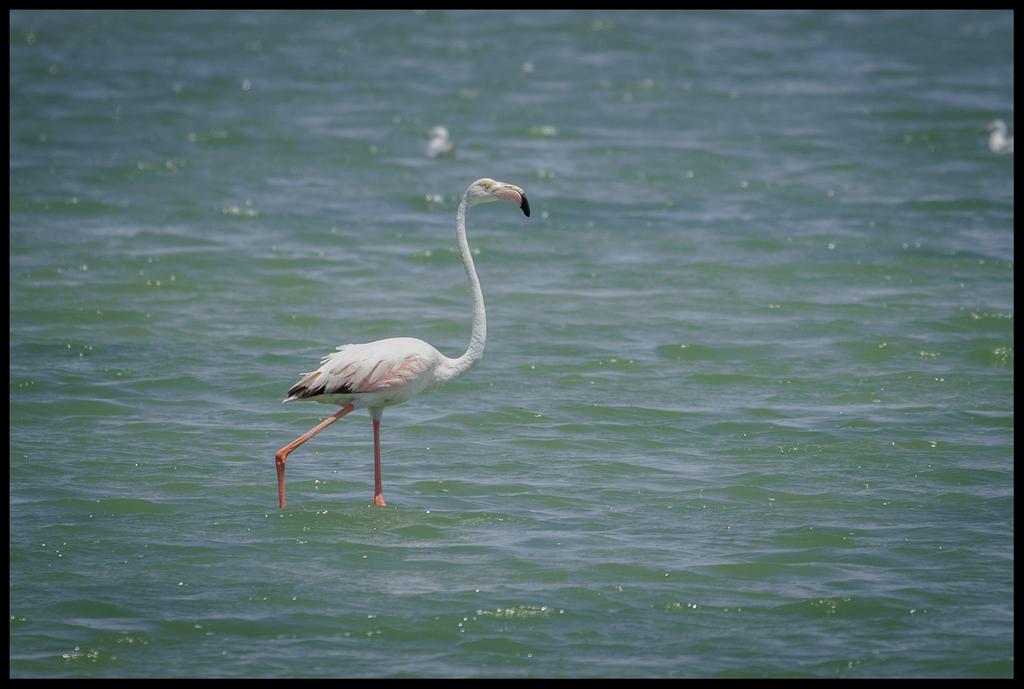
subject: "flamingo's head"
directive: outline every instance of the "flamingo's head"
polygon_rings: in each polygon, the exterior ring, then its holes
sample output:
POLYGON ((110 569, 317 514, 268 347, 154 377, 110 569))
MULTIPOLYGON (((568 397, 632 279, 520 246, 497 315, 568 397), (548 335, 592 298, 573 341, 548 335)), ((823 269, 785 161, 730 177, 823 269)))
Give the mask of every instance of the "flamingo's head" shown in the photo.
POLYGON ((474 182, 468 189, 466 193, 469 206, 501 200, 509 201, 519 207, 528 218, 530 214, 530 208, 524 190, 514 184, 499 182, 489 178, 483 178, 474 182))

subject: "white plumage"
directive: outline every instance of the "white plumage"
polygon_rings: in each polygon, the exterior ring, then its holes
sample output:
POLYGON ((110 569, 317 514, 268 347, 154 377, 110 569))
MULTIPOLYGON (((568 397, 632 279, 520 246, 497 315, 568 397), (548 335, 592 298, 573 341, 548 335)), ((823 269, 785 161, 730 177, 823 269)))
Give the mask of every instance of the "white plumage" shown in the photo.
POLYGON ((426 342, 413 338, 391 338, 368 343, 342 345, 322 359, 319 369, 307 374, 289 390, 285 402, 307 399, 313 401, 341 406, 358 401, 360 406, 369 408, 389 406, 406 401, 425 389, 443 384, 446 372, 451 370, 454 360, 447 358, 426 342))
POLYGON ((454 155, 455 146, 450 137, 448 129, 442 126, 436 126, 430 130, 429 134, 431 138, 426 147, 426 155, 431 158, 454 155))
POLYGON ((1013 153, 1013 136, 1007 137, 1007 126, 1003 120, 998 119, 993 121, 986 126, 985 131, 990 132, 988 142, 988 146, 992 152, 999 153, 1013 153))

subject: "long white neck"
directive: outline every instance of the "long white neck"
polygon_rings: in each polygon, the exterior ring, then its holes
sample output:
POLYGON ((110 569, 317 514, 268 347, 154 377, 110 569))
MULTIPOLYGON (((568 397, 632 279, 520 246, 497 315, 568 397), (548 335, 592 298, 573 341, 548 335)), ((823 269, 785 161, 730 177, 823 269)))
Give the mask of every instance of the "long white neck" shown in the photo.
POLYGON ((465 354, 455 359, 446 359, 436 374, 437 383, 444 383, 454 379, 466 372, 483 356, 486 340, 486 312, 481 288, 472 257, 466 234, 466 215, 469 207, 468 198, 464 195, 458 208, 456 216, 456 236, 459 253, 466 271, 470 289, 472 306, 472 326, 469 344, 465 354))

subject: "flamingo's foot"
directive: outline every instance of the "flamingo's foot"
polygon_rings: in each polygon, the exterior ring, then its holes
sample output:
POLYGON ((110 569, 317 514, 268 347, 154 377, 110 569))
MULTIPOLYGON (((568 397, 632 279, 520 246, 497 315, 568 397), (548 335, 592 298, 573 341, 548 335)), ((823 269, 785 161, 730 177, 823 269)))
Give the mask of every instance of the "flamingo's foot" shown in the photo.
POLYGON ((382 496, 383 495, 377 494, 374 498, 374 505, 377 506, 385 506, 386 504, 382 496))

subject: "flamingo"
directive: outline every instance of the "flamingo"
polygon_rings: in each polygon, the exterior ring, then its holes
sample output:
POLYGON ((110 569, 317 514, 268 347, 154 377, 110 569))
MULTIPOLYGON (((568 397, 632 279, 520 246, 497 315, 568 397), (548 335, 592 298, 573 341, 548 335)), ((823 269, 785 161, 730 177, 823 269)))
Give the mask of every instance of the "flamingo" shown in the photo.
POLYGON ((458 248, 470 286, 472 309, 472 326, 467 351, 458 358, 448 358, 425 341, 407 337, 383 339, 367 343, 343 345, 321 359, 319 368, 306 374, 289 389, 283 402, 306 400, 340 406, 340 410, 282 448, 275 454, 280 508, 285 509, 285 467, 289 454, 333 423, 359 408, 368 408, 373 430, 375 488, 373 505, 384 506, 381 473, 380 424, 384 408, 408 401, 421 392, 444 385, 468 371, 482 357, 486 339, 486 315, 482 292, 466 235, 465 219, 468 209, 479 204, 502 200, 514 203, 529 217, 530 209, 525 192, 518 186, 484 177, 472 183, 465 192, 456 212, 456 236, 458 248))
POLYGON ((1005 122, 1000 118, 989 123, 983 130, 991 133, 988 140, 988 146, 993 153, 1013 153, 1013 137, 1007 137, 1007 128, 1005 122))

